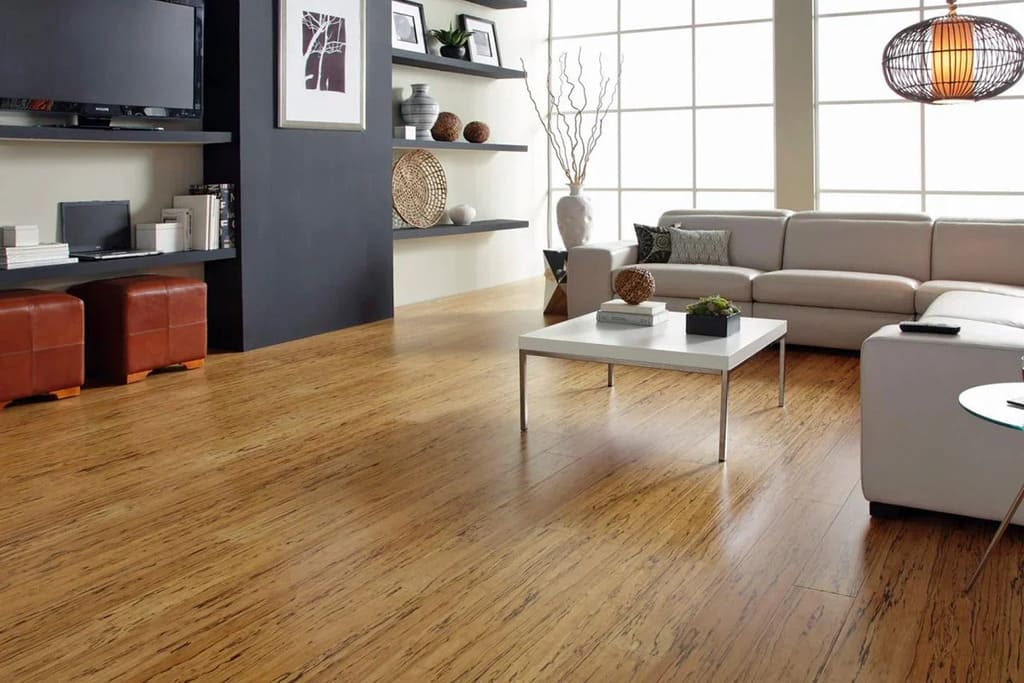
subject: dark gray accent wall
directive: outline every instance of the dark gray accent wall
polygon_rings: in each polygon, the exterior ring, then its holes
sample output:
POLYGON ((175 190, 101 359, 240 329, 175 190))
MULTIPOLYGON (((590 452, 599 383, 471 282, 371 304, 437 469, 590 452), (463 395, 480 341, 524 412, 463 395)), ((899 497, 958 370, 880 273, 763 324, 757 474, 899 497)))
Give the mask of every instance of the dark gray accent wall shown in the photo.
POLYGON ((209 147, 205 153, 205 182, 235 182, 239 188, 240 257, 236 262, 208 265, 211 346, 245 351, 393 316, 393 246, 391 225, 391 84, 389 2, 367 0, 366 110, 367 132, 276 129, 276 35, 277 3, 273 0, 207 0, 207 129, 230 130, 236 134, 234 144, 209 147))

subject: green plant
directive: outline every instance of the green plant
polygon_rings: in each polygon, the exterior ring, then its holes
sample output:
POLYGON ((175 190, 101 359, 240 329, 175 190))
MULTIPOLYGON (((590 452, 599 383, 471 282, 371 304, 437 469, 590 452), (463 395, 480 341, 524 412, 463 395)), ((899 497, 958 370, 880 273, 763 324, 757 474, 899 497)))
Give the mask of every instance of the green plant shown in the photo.
POLYGON ((429 31, 430 35, 435 38, 444 45, 454 47, 462 47, 466 46, 472 36, 473 32, 454 28, 451 23, 448 29, 433 29, 429 31))
POLYGON ((686 311, 689 314, 698 316, 727 317, 732 315, 741 313, 740 309, 727 299, 718 295, 702 297, 695 303, 687 306, 686 311))

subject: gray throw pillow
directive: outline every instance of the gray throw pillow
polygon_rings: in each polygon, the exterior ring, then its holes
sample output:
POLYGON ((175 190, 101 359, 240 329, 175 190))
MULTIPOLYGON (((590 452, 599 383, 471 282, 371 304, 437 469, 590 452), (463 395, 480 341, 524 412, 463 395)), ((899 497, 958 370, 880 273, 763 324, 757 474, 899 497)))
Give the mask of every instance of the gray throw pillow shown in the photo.
POLYGON ((730 231, 710 231, 669 228, 672 244, 672 253, 668 263, 685 264, 714 265, 729 265, 729 251, 730 231))

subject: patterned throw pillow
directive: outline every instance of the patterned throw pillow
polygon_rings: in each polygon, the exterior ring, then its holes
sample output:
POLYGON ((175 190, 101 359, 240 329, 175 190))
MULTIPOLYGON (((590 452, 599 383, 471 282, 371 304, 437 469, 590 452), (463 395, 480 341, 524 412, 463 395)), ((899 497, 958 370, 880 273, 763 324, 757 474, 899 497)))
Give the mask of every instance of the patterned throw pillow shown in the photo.
POLYGON ((673 228, 669 228, 672 246, 672 252, 668 263, 710 265, 729 265, 729 257, 728 253, 730 237, 730 231, 705 231, 673 228))
POLYGON ((634 225, 639 246, 638 255, 638 263, 642 264, 649 263, 668 263, 672 250, 672 243, 669 228, 654 227, 638 224, 634 225))

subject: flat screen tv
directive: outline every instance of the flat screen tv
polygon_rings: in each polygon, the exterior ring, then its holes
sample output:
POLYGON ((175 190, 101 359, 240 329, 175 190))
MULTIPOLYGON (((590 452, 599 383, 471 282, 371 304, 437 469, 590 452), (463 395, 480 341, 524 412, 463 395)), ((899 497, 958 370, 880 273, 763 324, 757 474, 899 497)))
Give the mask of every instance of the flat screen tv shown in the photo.
POLYGON ((0 0, 0 108, 5 109, 78 115, 79 126, 107 126, 114 117, 199 119, 202 115, 204 0, 0 0))

